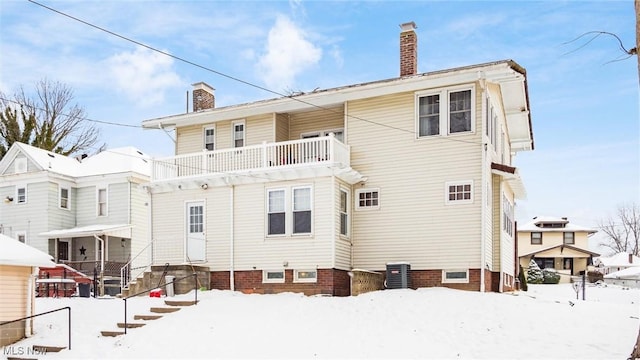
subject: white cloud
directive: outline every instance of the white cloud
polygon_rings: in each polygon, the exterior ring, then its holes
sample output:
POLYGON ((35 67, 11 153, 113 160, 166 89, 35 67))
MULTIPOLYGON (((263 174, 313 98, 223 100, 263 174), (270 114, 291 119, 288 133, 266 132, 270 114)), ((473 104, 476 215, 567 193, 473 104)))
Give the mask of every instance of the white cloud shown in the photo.
POLYGON ((330 54, 334 59, 338 67, 338 68, 342 68, 344 64, 344 58, 343 58, 341 50, 339 46, 334 44, 331 49, 330 54))
POLYGON ((319 62, 322 56, 322 49, 316 46, 307 39, 307 35, 302 29, 298 27, 288 18, 284 16, 278 16, 275 24, 269 32, 265 53, 260 57, 257 66, 259 75, 267 86, 275 90, 281 90, 289 88, 293 88, 296 76, 319 62))
POLYGON ((144 107, 160 104, 164 99, 164 94, 167 89, 174 86, 181 86, 183 82, 172 68, 173 60, 167 56, 141 48, 137 48, 134 52, 123 52, 110 57, 107 61, 108 68, 113 77, 117 89, 125 93, 131 100, 144 107))

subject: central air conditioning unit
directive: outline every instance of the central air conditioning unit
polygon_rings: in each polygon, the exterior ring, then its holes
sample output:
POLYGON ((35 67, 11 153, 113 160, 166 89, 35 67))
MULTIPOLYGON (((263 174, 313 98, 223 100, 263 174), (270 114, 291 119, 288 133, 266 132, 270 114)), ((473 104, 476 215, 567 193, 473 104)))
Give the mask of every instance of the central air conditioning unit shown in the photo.
POLYGON ((386 263, 386 278, 385 285, 387 289, 405 289, 411 287, 410 270, 410 264, 406 262, 396 262, 392 263, 386 263))

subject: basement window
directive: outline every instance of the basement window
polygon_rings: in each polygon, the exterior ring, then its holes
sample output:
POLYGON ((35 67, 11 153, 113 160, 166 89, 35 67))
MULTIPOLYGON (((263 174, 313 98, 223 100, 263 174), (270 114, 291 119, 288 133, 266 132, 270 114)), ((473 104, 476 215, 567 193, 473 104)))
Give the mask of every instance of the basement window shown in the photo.
POLYGON ((313 283, 317 282, 317 271, 315 270, 295 270, 294 273, 294 282, 306 282, 313 283))
POLYGON ((442 283, 469 283, 469 273, 468 268, 464 270, 442 270, 442 283))
POLYGON ((285 275, 284 270, 264 270, 263 273, 263 283, 284 283, 285 281, 285 275))

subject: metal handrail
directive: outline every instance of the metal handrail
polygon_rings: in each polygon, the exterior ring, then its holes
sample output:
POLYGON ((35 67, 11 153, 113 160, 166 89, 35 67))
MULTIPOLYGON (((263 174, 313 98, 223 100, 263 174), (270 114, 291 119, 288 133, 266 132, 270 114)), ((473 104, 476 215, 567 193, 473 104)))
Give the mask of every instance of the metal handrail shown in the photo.
MULTIPOLYGON (((121 267, 120 272, 120 281, 121 289, 124 289, 126 285, 130 282, 133 277, 130 273, 131 269, 131 265, 133 261, 139 257, 147 248, 153 244, 155 240, 151 240, 148 244, 141 249, 138 253, 123 266, 121 267)), ((144 269, 143 272, 152 264, 150 263, 146 265, 136 269, 144 269)))
POLYGON ((67 307, 60 308, 45 312, 14 320, 3 322, 0 323, 0 326, 29 319, 59 311, 64 310, 68 310, 68 349, 71 350, 71 309, 68 305, 67 307))
POLYGON ((156 287, 122 298, 124 301, 124 333, 127 334, 127 301, 129 298, 144 294, 152 291, 159 288, 176 282, 190 277, 194 277, 194 282, 195 298, 194 305, 197 305, 198 302, 197 297, 198 288, 197 283, 197 273, 194 272, 193 274, 189 275, 179 278, 174 279, 173 281, 162 284, 160 284, 156 287))

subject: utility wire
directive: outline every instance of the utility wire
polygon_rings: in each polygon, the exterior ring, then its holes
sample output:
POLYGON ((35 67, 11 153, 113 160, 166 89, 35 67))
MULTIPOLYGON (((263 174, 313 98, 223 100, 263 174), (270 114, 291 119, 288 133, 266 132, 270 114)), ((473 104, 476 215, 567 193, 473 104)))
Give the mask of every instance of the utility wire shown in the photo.
MULTIPOLYGON (((377 122, 349 114, 345 114, 330 108, 314 104, 304 100, 299 99, 292 95, 287 95, 230 75, 221 72, 211 68, 204 66, 183 58, 158 49, 141 42, 119 34, 99 26, 65 13, 32 0, 28 0, 29 2, 71 19, 124 40, 161 54, 204 70, 243 84, 252 87, 283 97, 286 97, 298 102, 320 109, 332 112, 341 115, 372 124, 415 135, 415 131, 405 129, 382 123, 377 122)), ((483 142, 465 140, 445 137, 440 138, 451 141, 474 144, 480 145, 483 142)))
MULTIPOLYGON (((143 129, 141 125, 135 125, 99 120, 92 119, 85 117, 76 117, 80 120, 92 122, 101 124, 119 126, 126 127, 143 129)), ((0 100, 7 102, 13 103, 22 107, 25 107, 41 111, 47 111, 46 109, 38 107, 34 105, 26 104, 21 103, 17 101, 0 96, 0 100)), ((67 117, 71 117, 71 115, 63 113, 58 114, 67 117)))

